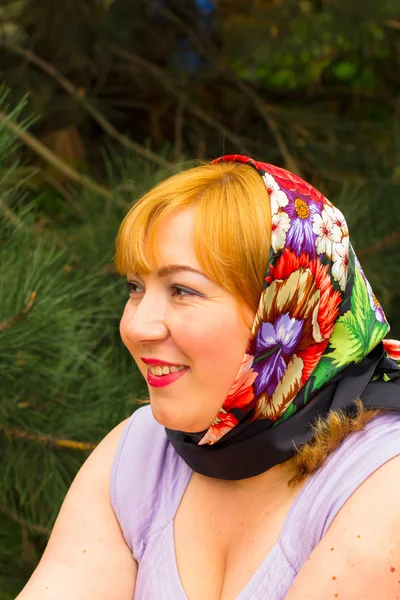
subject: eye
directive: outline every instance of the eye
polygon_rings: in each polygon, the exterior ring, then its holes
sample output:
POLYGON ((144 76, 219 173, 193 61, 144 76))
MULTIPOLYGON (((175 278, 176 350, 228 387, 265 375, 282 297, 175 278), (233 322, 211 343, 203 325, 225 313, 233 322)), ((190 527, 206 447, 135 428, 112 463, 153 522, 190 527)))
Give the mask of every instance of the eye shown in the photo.
MULTIPOLYGON (((173 296, 180 298, 180 297, 191 296, 202 296, 198 292, 186 287, 176 285, 172 285, 168 287, 171 291, 173 296)), ((143 289, 141 285, 136 282, 130 281, 125 281, 128 288, 129 294, 131 296, 143 293, 143 289)))
POLYGON ((140 286, 138 283, 129 281, 126 281, 127 287, 128 287, 129 295, 131 295, 139 293, 143 290, 137 288, 140 288, 140 286))
POLYGON ((170 285, 170 290, 175 291, 177 292, 172 295, 179 297, 189 296, 194 295, 199 296, 200 294, 189 288, 181 287, 183 286, 172 285, 171 287, 170 285))

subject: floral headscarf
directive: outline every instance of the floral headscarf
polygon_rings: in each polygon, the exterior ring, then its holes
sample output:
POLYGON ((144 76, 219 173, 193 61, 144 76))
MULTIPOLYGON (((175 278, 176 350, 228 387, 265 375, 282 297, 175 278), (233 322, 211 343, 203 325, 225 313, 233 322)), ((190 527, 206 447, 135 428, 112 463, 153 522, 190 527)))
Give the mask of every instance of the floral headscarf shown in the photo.
MULTIPOLYGON (((187 435, 184 439, 167 430, 167 434, 179 453, 185 458, 184 448, 197 444, 197 455, 190 449, 188 455, 198 456, 201 450, 216 444, 215 449, 234 445, 236 431, 242 441, 254 435, 279 440, 278 430, 286 423, 285 430, 290 434, 290 424, 298 423, 301 415, 300 434, 295 428, 291 442, 305 441, 312 417, 318 415, 319 397, 323 397, 323 410, 351 405, 359 395, 351 397, 351 385, 346 386, 346 399, 339 402, 332 390, 338 388, 337 382, 349 374, 352 366, 355 379, 364 370, 368 371, 368 379, 362 389, 369 383, 382 359, 386 359, 386 382, 400 374, 398 366, 392 359, 400 360, 400 342, 386 340, 381 344, 389 329, 383 310, 375 296, 350 243, 347 223, 342 213, 322 194, 299 177, 283 169, 239 155, 229 155, 215 161, 246 163, 256 169, 264 181, 270 197, 272 217, 271 249, 262 292, 247 349, 237 376, 227 398, 209 429, 196 439, 187 435), (326 407, 327 387, 332 391, 328 395, 331 405, 326 407)), ((396 398, 400 409, 400 379, 396 379, 396 398)), ((278 452, 274 463, 286 458, 278 452)), ((219 471, 213 476, 224 477, 219 471)))

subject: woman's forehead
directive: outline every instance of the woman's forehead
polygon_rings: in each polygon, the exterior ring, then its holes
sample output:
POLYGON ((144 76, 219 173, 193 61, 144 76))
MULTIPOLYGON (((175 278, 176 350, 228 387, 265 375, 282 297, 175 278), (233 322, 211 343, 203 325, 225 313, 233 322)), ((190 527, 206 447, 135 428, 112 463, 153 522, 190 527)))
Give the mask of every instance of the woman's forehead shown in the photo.
MULTIPOLYGON (((185 209, 171 214, 162 221, 154 232, 154 242, 152 245, 157 255, 155 258, 155 263, 185 264, 197 268, 199 265, 195 249, 195 233, 194 212, 190 209, 185 209)), ((151 232, 149 238, 151 238, 151 232)))

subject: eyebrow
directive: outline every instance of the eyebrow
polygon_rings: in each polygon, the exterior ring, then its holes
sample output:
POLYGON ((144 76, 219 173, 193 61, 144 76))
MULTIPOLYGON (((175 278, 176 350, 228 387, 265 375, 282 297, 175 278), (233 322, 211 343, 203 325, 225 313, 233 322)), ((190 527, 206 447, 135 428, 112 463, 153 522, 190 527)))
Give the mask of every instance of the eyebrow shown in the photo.
POLYGON ((171 264, 173 265, 167 265, 161 268, 157 272, 157 277, 161 278, 179 271, 191 272, 194 273, 199 274, 208 279, 207 275, 201 271, 187 265, 171 264))

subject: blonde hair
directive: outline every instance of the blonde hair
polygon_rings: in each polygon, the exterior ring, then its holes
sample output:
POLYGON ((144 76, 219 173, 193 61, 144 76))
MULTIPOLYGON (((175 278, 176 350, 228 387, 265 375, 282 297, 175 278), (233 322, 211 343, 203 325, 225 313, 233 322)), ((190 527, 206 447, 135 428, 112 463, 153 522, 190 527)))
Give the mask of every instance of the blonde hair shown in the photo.
POLYGON ((240 302, 256 312, 268 263, 271 239, 271 212, 269 195, 260 174, 252 167, 234 162, 229 163, 205 164, 176 174, 158 184, 146 194, 133 206, 124 219, 117 235, 115 265, 119 273, 137 272, 148 273, 154 268, 157 258, 157 232, 164 219, 175 211, 189 207, 195 207, 195 247, 198 260, 207 276, 235 296, 240 302))

